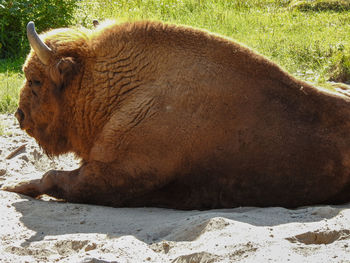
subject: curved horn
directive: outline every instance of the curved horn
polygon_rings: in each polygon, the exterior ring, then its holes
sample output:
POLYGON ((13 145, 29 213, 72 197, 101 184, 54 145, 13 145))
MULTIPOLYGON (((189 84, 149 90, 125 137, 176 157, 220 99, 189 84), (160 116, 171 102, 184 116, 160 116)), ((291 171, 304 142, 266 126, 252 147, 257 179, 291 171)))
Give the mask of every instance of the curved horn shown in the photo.
POLYGON ((35 27, 34 22, 30 21, 27 25, 27 36, 30 44, 33 49, 36 53, 40 60, 44 65, 48 65, 49 63, 50 58, 52 54, 52 50, 40 39, 36 31, 35 32, 35 27))

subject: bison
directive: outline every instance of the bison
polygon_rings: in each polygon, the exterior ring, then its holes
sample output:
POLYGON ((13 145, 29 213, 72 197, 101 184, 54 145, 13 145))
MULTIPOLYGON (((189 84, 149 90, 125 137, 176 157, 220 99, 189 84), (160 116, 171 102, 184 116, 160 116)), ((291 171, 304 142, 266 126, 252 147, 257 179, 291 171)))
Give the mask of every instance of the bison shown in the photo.
POLYGON ((71 171, 49 171, 39 180, 34 180, 5 188, 11 191, 35 197, 45 194, 71 202, 98 204, 119 207, 153 206, 183 209, 205 209, 244 206, 275 206, 292 207, 325 203, 334 204, 350 201, 350 100, 348 96, 320 89, 295 78, 263 56, 231 40, 201 30, 158 22, 139 21, 132 23, 101 25, 93 30, 68 28, 51 30, 38 37, 32 21, 26 26, 31 49, 23 68, 26 80, 20 94, 19 108, 15 114, 22 129, 32 136, 50 157, 72 152, 82 159, 81 168, 71 171))

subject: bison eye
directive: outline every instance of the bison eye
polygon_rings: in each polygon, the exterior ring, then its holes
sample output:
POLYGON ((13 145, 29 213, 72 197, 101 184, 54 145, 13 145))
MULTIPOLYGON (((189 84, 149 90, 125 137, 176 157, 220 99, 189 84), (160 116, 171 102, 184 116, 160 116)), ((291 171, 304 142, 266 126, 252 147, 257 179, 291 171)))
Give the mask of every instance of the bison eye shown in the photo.
POLYGON ((32 80, 34 81, 30 80, 28 81, 29 87, 32 87, 33 83, 34 85, 35 86, 41 86, 41 82, 38 80, 32 80))
POLYGON ((34 85, 37 86, 41 86, 41 82, 37 80, 34 80, 34 85))

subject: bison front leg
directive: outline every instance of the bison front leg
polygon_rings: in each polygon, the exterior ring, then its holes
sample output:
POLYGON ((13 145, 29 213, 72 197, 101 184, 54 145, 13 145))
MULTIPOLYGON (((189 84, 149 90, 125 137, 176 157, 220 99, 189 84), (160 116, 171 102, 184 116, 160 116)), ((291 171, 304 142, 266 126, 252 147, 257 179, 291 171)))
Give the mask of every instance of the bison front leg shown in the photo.
POLYGON ((71 171, 57 171, 53 170, 46 173, 41 179, 24 182, 14 186, 6 186, 1 189, 30 196, 35 198, 41 195, 45 194, 71 202, 80 203, 85 203, 114 206, 123 206, 129 200, 144 193, 151 191, 161 183, 152 174, 131 174, 118 166, 94 161, 85 164, 77 170, 71 171))
POLYGON ((71 183, 76 177, 79 172, 79 169, 74 171, 60 171, 52 170, 45 173, 41 179, 37 179, 29 181, 25 181, 15 185, 9 185, 2 187, 2 190, 13 192, 30 196, 35 198, 41 195, 46 194, 58 198, 65 198, 67 193, 70 192, 71 183))

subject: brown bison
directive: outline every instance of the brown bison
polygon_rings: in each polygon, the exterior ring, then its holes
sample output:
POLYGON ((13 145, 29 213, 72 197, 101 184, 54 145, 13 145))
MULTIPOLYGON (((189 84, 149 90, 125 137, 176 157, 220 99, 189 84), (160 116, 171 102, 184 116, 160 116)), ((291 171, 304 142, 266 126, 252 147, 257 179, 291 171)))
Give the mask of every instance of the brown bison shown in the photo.
POLYGON ((141 22, 102 26, 94 30, 80 29, 57 29, 38 36, 31 21, 26 29, 32 49, 23 68, 26 78, 16 115, 22 128, 51 156, 72 152, 82 159, 82 167, 73 171, 49 171, 42 178, 4 189, 35 197, 46 194, 69 201, 114 206, 153 206, 186 209, 202 209, 244 206, 277 206, 292 207, 322 203, 337 203, 350 201, 350 99, 344 95, 323 91, 294 78, 268 59, 232 41, 200 30, 155 22, 141 22))

